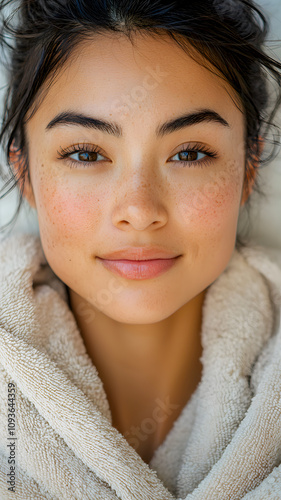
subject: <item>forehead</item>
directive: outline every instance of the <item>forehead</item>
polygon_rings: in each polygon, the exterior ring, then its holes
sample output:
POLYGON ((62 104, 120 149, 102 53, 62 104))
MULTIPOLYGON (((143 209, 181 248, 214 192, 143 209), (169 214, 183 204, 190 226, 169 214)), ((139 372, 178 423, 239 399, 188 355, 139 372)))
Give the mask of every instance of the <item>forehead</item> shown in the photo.
POLYGON ((73 109, 95 114, 107 115, 113 118, 120 118, 120 108, 129 109, 133 114, 143 110, 151 114, 151 119, 162 109, 169 108, 169 117, 173 108, 179 112, 179 105, 184 105, 185 110, 189 108, 204 107, 223 111, 225 116, 229 121, 242 123, 243 118, 241 106, 237 107, 237 97, 231 86, 208 64, 212 71, 202 65, 203 59, 192 47, 187 48, 192 52, 188 53, 167 35, 158 36, 140 33, 134 34, 132 41, 123 34, 107 34, 96 35, 78 44, 65 64, 58 71, 54 80, 43 91, 43 99, 38 110, 52 117, 58 110, 73 109))

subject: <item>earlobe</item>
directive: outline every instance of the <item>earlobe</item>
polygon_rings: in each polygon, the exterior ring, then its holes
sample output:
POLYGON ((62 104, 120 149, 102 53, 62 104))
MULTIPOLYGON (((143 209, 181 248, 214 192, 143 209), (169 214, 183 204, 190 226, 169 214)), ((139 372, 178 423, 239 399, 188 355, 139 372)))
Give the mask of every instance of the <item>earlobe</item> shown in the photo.
POLYGON ((12 169, 14 176, 18 180, 18 184, 20 191, 24 190, 23 191, 22 195, 28 202, 31 207, 36 209, 36 206, 34 194, 31 182, 29 179, 28 173, 25 167, 25 161, 21 150, 15 147, 13 142, 9 152, 9 163, 12 169))
POLYGON ((248 163, 247 166, 247 170, 245 174, 243 190, 243 194, 241 199, 240 206, 243 206, 252 192, 260 160, 260 157, 264 148, 264 138, 259 135, 258 141, 255 145, 256 152, 248 163))

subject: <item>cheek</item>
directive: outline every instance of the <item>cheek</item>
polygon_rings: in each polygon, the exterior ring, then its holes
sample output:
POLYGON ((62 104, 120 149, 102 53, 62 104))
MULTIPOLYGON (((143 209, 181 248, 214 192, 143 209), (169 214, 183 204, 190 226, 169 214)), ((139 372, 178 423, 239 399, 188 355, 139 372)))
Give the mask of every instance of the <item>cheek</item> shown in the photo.
POLYGON ((236 229, 239 212, 240 199, 242 186, 242 172, 235 162, 222 172, 210 177, 206 176, 197 186, 189 191, 181 192, 180 197, 178 194, 178 209, 180 213, 180 220, 187 224, 187 231, 193 230, 199 237, 208 235, 211 239, 215 239, 221 236, 222 231, 227 236, 233 233, 236 229))
POLYGON ((64 179, 60 179, 55 182, 51 179, 42 179, 37 188, 39 195, 38 217, 40 232, 50 246, 62 244, 67 239, 69 244, 76 246, 79 239, 81 240, 81 236, 88 231, 95 231, 101 222, 102 215, 103 194, 100 189, 97 196, 92 190, 86 191, 84 186, 79 189, 79 183, 72 184, 64 179))

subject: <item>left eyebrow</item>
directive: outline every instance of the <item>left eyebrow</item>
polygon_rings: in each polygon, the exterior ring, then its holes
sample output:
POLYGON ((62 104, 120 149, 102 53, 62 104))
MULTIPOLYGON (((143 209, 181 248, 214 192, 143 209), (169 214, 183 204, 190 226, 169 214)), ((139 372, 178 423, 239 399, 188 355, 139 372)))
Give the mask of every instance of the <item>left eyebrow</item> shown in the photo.
MULTIPOLYGON (((46 127, 46 130, 50 130, 60 125, 68 125, 79 126, 87 128, 96 129, 116 137, 121 137, 123 133, 122 128, 118 123, 106 121, 101 119, 80 114, 70 111, 66 111, 58 114, 50 121, 46 127)), ((204 122, 210 122, 219 124, 228 127, 230 127, 229 123, 219 114, 215 111, 210 109, 201 109, 178 117, 158 125, 155 132, 157 137, 162 137, 166 135, 189 126, 204 122)))

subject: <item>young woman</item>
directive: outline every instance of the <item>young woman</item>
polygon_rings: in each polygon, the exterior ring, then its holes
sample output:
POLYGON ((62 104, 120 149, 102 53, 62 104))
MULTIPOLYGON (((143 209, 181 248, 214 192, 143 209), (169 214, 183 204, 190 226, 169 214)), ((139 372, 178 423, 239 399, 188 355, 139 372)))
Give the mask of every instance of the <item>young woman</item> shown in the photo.
POLYGON ((1 391, 0 498, 37 499, 269 499, 281 498, 281 437, 279 317, 281 298, 281 271, 262 248, 252 247, 237 236, 237 223, 241 206, 248 207, 251 190, 259 190, 257 172, 266 143, 280 99, 280 63, 266 54, 263 46, 268 29, 267 19, 252 1, 228 0, 177 1, 25 0, 2 2, 2 43, 9 75, 1 137, 14 185, 37 212, 40 236, 17 234, 3 238, 0 247, 0 387, 1 391), (274 77, 278 94, 270 104, 269 75, 274 77))

